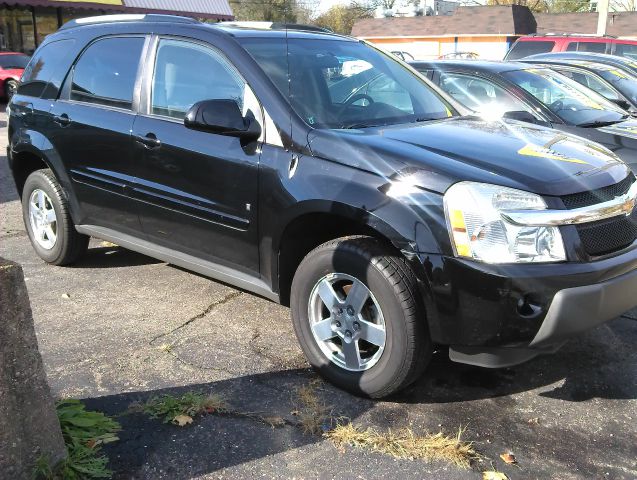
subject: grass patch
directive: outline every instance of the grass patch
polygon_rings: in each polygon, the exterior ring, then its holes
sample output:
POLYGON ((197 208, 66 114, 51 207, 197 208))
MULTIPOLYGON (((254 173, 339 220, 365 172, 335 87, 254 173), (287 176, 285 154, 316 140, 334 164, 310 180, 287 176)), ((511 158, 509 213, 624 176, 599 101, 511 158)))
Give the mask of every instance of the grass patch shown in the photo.
POLYGON ((100 454, 102 445, 119 440, 116 434, 121 428, 119 423, 100 412, 87 411, 81 401, 68 399, 56 402, 56 411, 67 451, 67 458, 53 467, 46 457, 40 457, 36 463, 33 476, 37 479, 60 480, 74 480, 104 478, 111 478, 112 472, 107 468, 108 458, 100 454))
POLYGON ((193 417, 208 413, 224 413, 230 410, 229 406, 222 396, 215 394, 211 394, 207 395, 203 393, 189 391, 180 396, 174 396, 166 394, 153 397, 144 403, 132 406, 132 410, 140 411, 146 414, 152 418, 162 419, 164 423, 174 422, 177 417, 184 416, 193 417))
POLYGON ((296 391, 296 402, 295 400, 296 409, 293 413, 298 417, 298 424, 305 434, 319 434, 330 429, 334 425, 333 410, 332 406, 324 403, 319 397, 318 392, 318 388, 321 383, 321 380, 314 380, 308 384, 298 388, 296 391))
POLYGON ((334 429, 325 432, 324 436, 332 440, 337 447, 348 445, 359 448, 367 449, 402 459, 442 460, 463 468, 469 468, 472 460, 477 459, 478 455, 473 448, 472 443, 461 440, 462 430, 454 437, 446 436, 442 432, 435 434, 429 434, 422 436, 417 435, 410 429, 404 429, 395 433, 390 430, 384 433, 378 432, 372 428, 362 429, 351 424, 351 423, 337 425, 334 429))

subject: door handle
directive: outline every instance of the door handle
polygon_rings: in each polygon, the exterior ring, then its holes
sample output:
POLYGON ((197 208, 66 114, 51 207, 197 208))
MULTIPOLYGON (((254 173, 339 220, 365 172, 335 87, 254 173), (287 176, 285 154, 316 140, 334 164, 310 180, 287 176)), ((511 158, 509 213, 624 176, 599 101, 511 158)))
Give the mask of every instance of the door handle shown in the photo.
POLYGON ((144 136, 140 135, 135 135, 133 136, 136 142, 140 143, 147 148, 152 149, 157 148, 161 146, 161 141, 152 133, 148 133, 144 136))
POLYGON ((71 122, 71 120, 67 114, 63 113, 64 114, 54 116, 53 118, 54 122, 64 127, 64 126, 68 126, 71 122))

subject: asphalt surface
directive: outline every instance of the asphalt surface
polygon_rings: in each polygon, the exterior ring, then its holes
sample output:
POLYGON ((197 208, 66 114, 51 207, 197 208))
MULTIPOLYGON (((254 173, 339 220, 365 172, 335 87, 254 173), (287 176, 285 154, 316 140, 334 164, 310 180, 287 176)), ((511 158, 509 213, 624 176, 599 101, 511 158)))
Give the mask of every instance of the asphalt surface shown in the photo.
MULTIPOLYGON (((490 370, 450 363, 445 351, 438 352, 422 378, 414 386, 394 398, 381 402, 358 399, 328 385, 319 386, 319 396, 339 414, 350 418, 356 425, 395 430, 408 426, 417 432, 456 432, 460 426, 483 458, 468 471, 444 463, 401 460, 348 447, 341 451, 319 436, 306 435, 295 426, 273 428, 249 418, 209 415, 182 429, 138 414, 121 415, 121 440, 105 448, 117 478, 171 479, 204 478, 390 478, 475 479, 493 466, 513 479, 636 479, 637 469, 637 311, 633 311, 569 343, 555 355, 538 358, 516 368, 490 370), (507 466, 498 455, 513 451, 519 464, 507 466)), ((20 205, 4 155, 0 159, 0 255, 23 265, 32 306, 39 345, 54 396, 81 398, 92 408, 119 415, 132 403, 162 393, 178 393, 189 390, 222 393, 237 410, 278 415, 294 423, 295 389, 317 378, 304 361, 294 335, 287 308, 136 253, 93 240, 87 256, 73 267, 51 267, 35 256, 23 227, 20 205)), ((6 117, 0 112, 0 153, 6 152, 6 117)))

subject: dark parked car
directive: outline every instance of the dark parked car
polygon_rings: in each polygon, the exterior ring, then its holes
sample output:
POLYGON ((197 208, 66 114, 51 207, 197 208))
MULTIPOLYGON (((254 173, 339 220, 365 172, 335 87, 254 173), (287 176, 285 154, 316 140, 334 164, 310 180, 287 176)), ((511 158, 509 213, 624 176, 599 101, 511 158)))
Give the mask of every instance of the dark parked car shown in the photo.
POLYGON ((47 262, 64 266, 80 259, 92 235, 228 283, 290 306, 294 328, 307 359, 325 377, 348 391, 375 397, 387 396, 414 381, 428 363, 434 347, 448 346, 452 360, 491 367, 515 364, 558 348, 568 337, 618 316, 637 303, 637 250, 637 181, 627 166, 607 148, 570 135, 526 123, 499 124, 461 115, 463 108, 394 57, 354 39, 326 33, 204 24, 185 18, 150 15, 76 20, 46 38, 35 54, 10 105, 8 156, 22 203, 26 229, 36 252, 47 262), (340 83, 359 79, 343 97, 340 83))
POLYGON ((0 52, 0 95, 3 95, 6 100, 9 100, 16 91, 20 77, 30 58, 29 56, 16 52, 0 52))
POLYGON ((523 59, 522 62, 548 67, 589 88, 633 114, 637 112, 637 77, 629 71, 622 68, 586 60, 557 59, 549 60, 539 60, 523 59))
POLYGON ((635 75, 637 75, 637 61, 629 58, 614 55, 610 55, 598 53, 570 52, 562 52, 558 53, 551 53, 539 54, 526 57, 524 60, 545 60, 549 61, 560 60, 578 60, 589 61, 617 67, 630 72, 635 75))
POLYGON ((522 62, 454 61, 433 61, 429 62, 412 62, 412 66, 426 75, 454 98, 469 108, 492 119, 503 117, 521 120, 575 134, 606 146, 637 171, 637 122, 624 110, 591 90, 551 69, 533 66, 522 62))

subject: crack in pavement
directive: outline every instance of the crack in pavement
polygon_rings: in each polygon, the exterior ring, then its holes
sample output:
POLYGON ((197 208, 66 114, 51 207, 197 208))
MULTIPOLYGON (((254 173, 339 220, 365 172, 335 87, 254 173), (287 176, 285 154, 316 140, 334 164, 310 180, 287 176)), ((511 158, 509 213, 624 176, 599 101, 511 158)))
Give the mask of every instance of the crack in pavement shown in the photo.
POLYGON ((622 316, 621 314, 621 318, 629 319, 630 320, 637 321, 637 318, 635 317, 624 314, 622 316))
POLYGON ((206 307, 203 311, 196 315, 195 315, 176 327, 167 332, 157 335, 150 340, 148 344, 155 347, 154 343, 159 339, 167 336, 175 332, 204 317, 211 312, 217 307, 226 303, 241 295, 243 293, 240 291, 233 291, 226 295, 220 299, 213 302, 206 307))
POLYGON ((257 345, 256 341, 261 337, 261 333, 259 329, 254 329, 252 337, 248 343, 250 350, 256 355, 272 363, 274 367, 282 369, 306 368, 308 364, 305 364, 304 357, 298 354, 295 358, 289 360, 274 354, 268 351, 265 347, 257 345))

